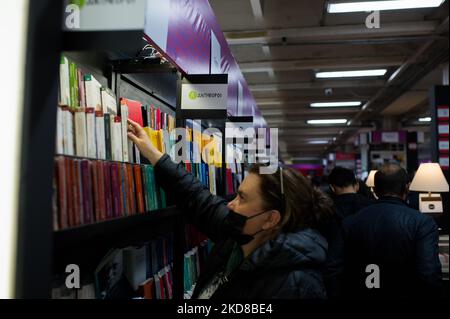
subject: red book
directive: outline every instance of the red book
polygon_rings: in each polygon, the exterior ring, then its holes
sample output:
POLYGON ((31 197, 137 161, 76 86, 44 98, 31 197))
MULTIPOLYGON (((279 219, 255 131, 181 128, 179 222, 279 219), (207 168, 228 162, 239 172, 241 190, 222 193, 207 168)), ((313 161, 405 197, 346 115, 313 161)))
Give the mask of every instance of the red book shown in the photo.
POLYGON ((75 225, 75 193, 74 176, 75 172, 74 165, 74 160, 67 157, 66 162, 66 177, 68 208, 68 217, 67 219, 68 223, 68 227, 76 226, 75 225))
POLYGON ((105 199, 106 201, 105 195, 106 197, 105 190, 105 185, 104 166, 104 162, 102 161, 97 161, 98 179, 98 186, 99 206, 99 221, 102 221, 106 219, 106 204, 105 199))
POLYGON ((94 215, 93 216, 95 221, 100 221, 100 203, 99 182, 99 175, 98 162, 96 161, 90 161, 89 164, 89 168, 92 174, 92 183, 93 201, 93 205, 94 215))
POLYGON ((91 173, 89 167, 89 160, 82 160, 80 164, 81 168, 82 188, 83 199, 82 203, 83 205, 84 220, 84 224, 88 224, 92 223, 93 217, 93 211, 92 186, 91 173))
POLYGON ((82 165, 82 160, 77 160, 75 161, 76 167, 76 171, 77 199, 77 208, 75 216, 76 221, 76 225, 81 225, 85 224, 84 217, 84 201, 83 186, 82 165))
POLYGON ((131 215, 132 213, 131 208, 130 195, 129 184, 129 180, 127 168, 128 164, 124 163, 123 166, 123 171, 124 183, 125 203, 125 211, 127 215, 131 215))
POLYGON ((105 219, 111 219, 113 216, 113 206, 111 178, 111 167, 110 162, 104 162, 104 169, 105 189, 105 207, 106 205, 105 214, 105 219))
POLYGON ((119 192, 120 196, 121 212, 122 216, 127 216, 126 197, 125 174, 126 175, 124 172, 124 163, 120 163, 118 166, 119 174, 119 192))
POLYGON ((156 117, 157 121, 156 125, 156 129, 159 130, 161 129, 161 111, 158 107, 156 110, 156 117))
POLYGON ((82 196, 80 190, 80 184, 79 179, 80 181, 79 167, 79 163, 78 159, 73 161, 73 166, 72 185, 73 189, 74 203, 72 221, 73 224, 70 226, 75 226, 80 225, 81 222, 80 217, 80 213, 82 209, 79 204, 80 202, 80 196, 82 196))
POLYGON ((137 209, 138 213, 144 213, 145 211, 144 200, 142 182, 141 166, 140 165, 136 165, 132 168, 134 169, 135 185, 136 189, 137 209))
POLYGON ((162 277, 161 276, 159 281, 160 289, 161 299, 167 299, 166 296, 164 286, 164 278, 162 277))
POLYGON ((127 105, 129 114, 129 119, 134 120, 132 121, 136 122, 142 126, 144 126, 143 122, 142 111, 141 106, 142 108, 142 104, 141 102, 128 99, 124 98, 120 98, 120 101, 121 105, 123 104, 127 105))
POLYGON ((63 229, 68 227, 68 200, 67 196, 66 187, 71 184, 68 184, 66 178, 68 174, 67 169, 67 163, 64 157, 57 157, 55 162, 56 170, 57 185, 58 211, 59 228, 63 229))
POLYGON ((232 174, 231 169, 227 168, 226 171, 227 190, 228 194, 230 194, 234 193, 233 189, 233 185, 232 174))
POLYGON ((120 217, 120 209, 119 190, 118 171, 117 167, 117 163, 111 163, 111 189, 112 193, 113 211, 113 217, 120 217))
POLYGON ((130 203, 130 215, 136 214, 137 213, 136 206, 136 199, 134 183, 133 168, 132 164, 127 164, 127 170, 128 184, 128 188, 130 203))

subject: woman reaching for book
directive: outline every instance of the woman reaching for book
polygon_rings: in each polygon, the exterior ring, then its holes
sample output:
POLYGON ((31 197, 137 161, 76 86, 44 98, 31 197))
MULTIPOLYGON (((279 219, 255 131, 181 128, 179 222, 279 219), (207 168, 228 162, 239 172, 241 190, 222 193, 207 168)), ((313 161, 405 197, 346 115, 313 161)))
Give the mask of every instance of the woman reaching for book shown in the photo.
POLYGON ((210 193, 193 175, 185 170, 181 164, 175 164, 168 155, 162 153, 152 145, 146 133, 139 124, 129 120, 129 130, 128 137, 137 145, 142 155, 148 159, 154 167, 157 182, 166 192, 170 192, 176 200, 177 206, 185 212, 189 221, 216 243, 199 278, 194 291, 193 298, 231 298, 284 298, 327 298, 321 274, 327 258, 327 241, 318 231, 330 218, 332 214, 331 201, 322 193, 314 189, 306 178, 292 169, 279 169, 275 174, 260 174, 260 166, 254 165, 240 186, 235 199, 228 203, 223 199, 210 193))

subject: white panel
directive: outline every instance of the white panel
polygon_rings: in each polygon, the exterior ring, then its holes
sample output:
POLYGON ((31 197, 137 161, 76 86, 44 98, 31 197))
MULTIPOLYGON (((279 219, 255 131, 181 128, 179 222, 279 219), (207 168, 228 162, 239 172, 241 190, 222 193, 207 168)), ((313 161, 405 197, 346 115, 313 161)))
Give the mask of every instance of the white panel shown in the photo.
POLYGON ((28 10, 29 4, 27 0, 18 0, 14 1, 2 1, 0 5, 0 41, 7 45, 8 50, 0 50, 0 68, 5 76, 0 78, 0 96, 7 97, 8 107, 2 108, 3 125, 0 125, 0 148, 2 152, 0 171, 1 180, 0 187, 0 223, 1 227, 0 236, 0 299, 14 297, 15 262, 17 238, 17 223, 19 180, 20 146, 22 127, 21 127, 23 111, 24 95, 25 53, 26 45, 28 10))
POLYGON ((168 32, 169 28, 170 6, 171 1, 167 0, 147 0, 147 6, 145 20, 145 25, 144 32, 158 45, 161 50, 166 51, 167 47, 168 32))

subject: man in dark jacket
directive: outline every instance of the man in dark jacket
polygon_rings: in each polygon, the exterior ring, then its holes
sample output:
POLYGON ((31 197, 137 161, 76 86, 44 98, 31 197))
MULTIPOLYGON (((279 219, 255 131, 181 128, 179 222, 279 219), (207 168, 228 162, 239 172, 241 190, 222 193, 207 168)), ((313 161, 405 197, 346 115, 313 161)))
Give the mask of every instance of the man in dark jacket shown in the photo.
POLYGON ((408 207, 405 201, 408 193, 409 180, 406 171, 396 164, 388 164, 379 169, 375 176, 375 192, 379 199, 376 203, 365 208, 356 214, 345 219, 343 223, 345 243, 345 263, 346 283, 350 296, 362 298, 411 298, 439 296, 441 287, 441 267, 438 255, 438 227, 432 218, 408 207))
POLYGON ((359 188, 359 184, 352 170, 342 167, 335 167, 331 172, 329 176, 329 181, 330 187, 334 194, 333 198, 335 207, 336 214, 343 220, 345 218, 356 213, 363 208, 364 208, 372 203, 371 199, 358 193, 359 188))
POLYGON ((325 229, 322 232, 329 244, 329 247, 326 266, 326 270, 324 273, 324 277, 328 295, 331 298, 337 298, 342 296, 343 277, 344 265, 344 244, 341 224, 344 218, 354 214, 361 209, 369 205, 372 201, 363 195, 357 194, 358 188, 358 183, 354 174, 351 170, 341 167, 335 167, 331 172, 328 179, 332 193, 331 196, 333 198, 335 210, 335 220, 325 229))

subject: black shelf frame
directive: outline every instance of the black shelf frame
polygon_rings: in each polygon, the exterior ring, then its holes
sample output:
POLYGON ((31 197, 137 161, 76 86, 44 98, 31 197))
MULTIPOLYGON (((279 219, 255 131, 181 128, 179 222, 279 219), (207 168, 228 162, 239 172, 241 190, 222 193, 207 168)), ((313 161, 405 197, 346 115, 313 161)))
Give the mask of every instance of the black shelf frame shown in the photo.
POLYGON ((65 266, 72 263, 77 264, 86 273, 92 273, 105 254, 112 248, 121 248, 132 245, 135 245, 147 242, 159 236, 163 236, 175 230, 175 226, 179 224, 180 212, 174 205, 170 207, 164 208, 144 213, 126 216, 89 224, 64 229, 53 232, 54 249, 53 252, 53 274, 60 274, 64 273, 65 266))
MULTIPOLYGON (((55 156, 69 156, 62 154, 56 154, 55 149, 57 103, 58 99, 59 65, 61 52, 78 50, 94 54, 101 52, 115 53, 124 51, 138 53, 142 47, 134 47, 142 42, 143 32, 63 32, 61 24, 63 20, 63 2, 47 0, 29 2, 29 9, 25 79, 25 99, 24 103, 21 147, 18 222, 18 233, 14 297, 29 299, 45 299, 51 297, 52 282, 57 275, 64 275, 66 265, 72 263, 79 264, 82 276, 94 268, 109 249, 141 243, 172 232, 174 237, 173 299, 183 299, 184 220, 179 210, 172 206, 142 214, 132 215, 76 227, 54 231, 53 226, 52 202, 54 165, 55 156)), ((147 59, 145 70, 129 64, 127 71, 160 73, 177 72, 175 68, 168 65, 152 65, 147 59)), ((109 64, 109 68, 100 67, 105 71, 104 75, 108 80, 108 86, 112 87, 113 68, 109 64)), ((168 109, 175 113, 175 107, 159 99, 168 109)), ((72 158, 99 160, 94 158, 71 156, 72 158)), ((115 73, 122 71, 116 66, 115 73)), ((146 89, 135 85, 137 89, 146 89)), ((153 94, 154 99, 159 97, 153 94)))

